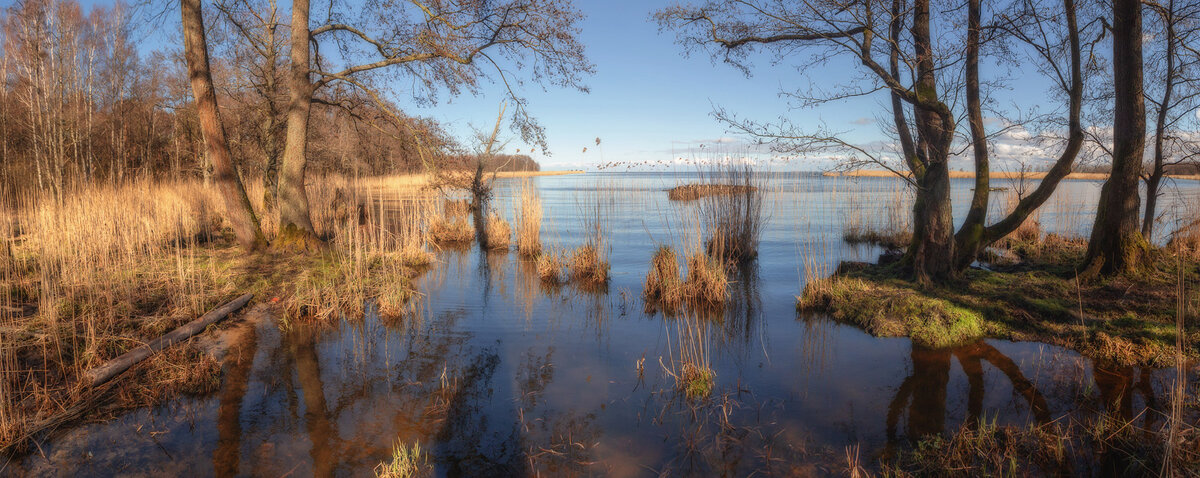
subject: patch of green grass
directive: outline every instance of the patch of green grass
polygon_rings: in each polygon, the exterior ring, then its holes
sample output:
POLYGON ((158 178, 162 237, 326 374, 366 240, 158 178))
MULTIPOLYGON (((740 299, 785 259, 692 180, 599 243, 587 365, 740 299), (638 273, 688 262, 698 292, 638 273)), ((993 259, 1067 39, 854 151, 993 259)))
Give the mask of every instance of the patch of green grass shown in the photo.
POLYGON ((858 325, 874 335, 896 337, 907 336, 919 345, 935 348, 946 347, 973 342, 984 335, 984 317, 977 311, 885 281, 877 281, 856 277, 839 276, 831 279, 821 287, 807 287, 797 306, 802 309, 819 308, 829 310, 836 319, 858 325))

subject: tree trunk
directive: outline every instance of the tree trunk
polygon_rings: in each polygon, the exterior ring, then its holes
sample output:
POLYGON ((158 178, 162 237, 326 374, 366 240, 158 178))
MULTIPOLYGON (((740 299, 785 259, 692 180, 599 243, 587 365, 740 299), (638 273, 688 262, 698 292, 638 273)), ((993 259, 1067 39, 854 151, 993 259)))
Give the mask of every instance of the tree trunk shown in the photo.
POLYGON ((294 0, 292 8, 291 43, 291 69, 289 81, 290 101, 287 113, 287 130, 278 187, 279 220, 276 241, 276 245, 284 249, 299 250, 308 250, 321 247, 322 242, 317 238, 311 219, 305 182, 307 133, 314 86, 309 78, 310 68, 309 0, 294 0))
POLYGON ((974 261, 983 238, 990 198, 990 170, 988 144, 983 124, 981 105, 979 73, 980 23, 981 9, 980 0, 968 0, 968 24, 965 65, 965 83, 967 116, 970 130, 975 170, 975 184, 971 203, 963 225, 954 238, 959 251, 955 266, 957 270, 963 270, 974 261))
POLYGON ((1102 188, 1096 216, 1085 261, 1085 276, 1108 275, 1138 271, 1145 266, 1148 246, 1138 227, 1140 196, 1138 188, 1141 174, 1145 139, 1145 114, 1142 65, 1142 18, 1139 0, 1113 0, 1113 66, 1115 95, 1112 172, 1102 188))
POLYGON ((914 238, 907 255, 915 280, 922 283, 945 280, 954 277, 954 228, 951 205, 948 160, 954 127, 951 113, 938 99, 929 24, 930 16, 930 0, 918 0, 914 3, 913 24, 911 30, 916 56, 916 80, 915 89, 920 101, 915 107, 918 136, 918 149, 925 152, 926 168, 918 183, 914 208, 914 238), (931 105, 941 107, 935 110, 931 105))
POLYGON ((257 249, 266 243, 257 218, 254 213, 246 193, 234 167, 228 144, 220 117, 210 71, 208 54, 200 0, 181 0, 181 6, 185 53, 190 81, 197 107, 197 113, 206 149, 206 156, 213 166, 213 178, 224 200, 227 216, 239 244, 249 250, 257 249))
MULTIPOLYGON (((1068 122, 1069 128, 1068 140, 1060 156, 1034 191, 1021 199, 1013 211, 992 225, 986 226, 987 194, 979 191, 990 188, 990 182, 980 175, 980 171, 987 171, 988 160, 986 152, 981 156, 978 150, 987 148, 985 132, 982 127, 983 119, 978 98, 978 74, 977 55, 972 63, 970 52, 967 61, 968 101, 968 114, 972 132, 972 139, 976 152, 976 191, 971 210, 956 236, 956 266, 958 270, 963 270, 971 265, 985 248, 1013 232, 1035 211, 1050 198, 1060 182, 1070 173, 1084 140, 1081 118, 1083 91, 1081 48, 1074 0, 1062 0, 1066 15, 1070 62, 1070 82, 1068 86, 1069 108, 1068 122)), ((969 23, 979 29, 977 5, 973 0, 969 23)), ((967 48, 977 50, 978 44, 969 39, 967 48)))
POLYGON ((1177 74, 1175 64, 1176 43, 1175 18, 1175 6, 1172 0, 1164 10, 1159 10, 1166 28, 1165 72, 1163 97, 1159 105, 1155 120, 1154 153, 1153 169, 1146 179, 1147 191, 1147 198, 1141 233, 1146 240, 1152 240, 1156 216, 1156 206, 1162 179, 1165 174, 1165 159, 1164 144, 1167 132, 1167 123, 1177 74))

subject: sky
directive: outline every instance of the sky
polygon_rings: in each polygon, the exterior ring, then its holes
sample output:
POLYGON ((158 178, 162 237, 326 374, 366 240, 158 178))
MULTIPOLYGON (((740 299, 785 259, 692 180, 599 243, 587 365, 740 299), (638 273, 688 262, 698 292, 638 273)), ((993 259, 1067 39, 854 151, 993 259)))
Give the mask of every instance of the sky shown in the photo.
MULTIPOLYGON (((808 86, 809 77, 786 65, 771 67, 763 61, 750 78, 730 65, 713 62, 703 51, 686 58, 671 32, 660 33, 650 13, 675 2, 652 0, 584 0, 575 2, 587 17, 582 23, 581 39, 597 72, 585 81, 591 93, 562 89, 543 90, 539 85, 527 83, 522 94, 529 99, 529 109, 546 129, 550 156, 538 152, 534 157, 547 169, 574 169, 612 161, 635 163, 669 160, 700 150, 699 145, 733 154, 743 152, 748 146, 730 142, 746 140, 732 136, 711 114, 715 106, 723 106, 744 116, 767 121, 788 113, 802 115, 805 124, 825 123, 831 128, 863 138, 878 137, 878 128, 872 123, 882 97, 849 101, 814 111, 790 112, 787 101, 779 96, 780 90, 808 86), (596 137, 602 139, 599 149, 595 145, 596 137)), ((434 117, 461 137, 469 137, 472 128, 491 129, 503 92, 495 84, 478 96, 465 95, 429 108, 406 105, 409 113, 434 117)), ((829 166, 796 162, 791 169, 823 169, 829 166)), ((530 149, 516 140, 509 143, 508 152, 530 149)))
MULTIPOLYGON (((546 87, 527 81, 519 93, 528 99, 529 111, 545 129, 550 154, 538 149, 533 156, 545 169, 593 169, 599 164, 613 162, 638 165, 653 164, 689 157, 707 160, 723 156, 741 156, 752 150, 751 139, 735 135, 711 115, 720 106, 746 119, 771 122, 783 116, 804 131, 823 129, 836 132, 845 140, 858 144, 891 145, 876 119, 890 114, 886 92, 799 109, 780 92, 806 91, 816 83, 828 91, 861 76, 863 67, 844 55, 821 66, 799 70, 796 63, 772 62, 769 56, 754 59, 749 77, 731 65, 713 61, 706 51, 697 51, 687 57, 671 32, 660 32, 650 14, 678 0, 575 0, 575 5, 585 14, 579 37, 596 72, 583 80, 591 92, 546 87)), ((441 93, 438 105, 415 104, 397 81, 389 95, 407 115, 433 117, 461 141, 470 141, 475 130, 490 130, 505 92, 500 84, 484 84, 478 94, 466 93, 452 99, 441 93)), ((1052 102, 1045 99, 1049 84, 1033 72, 1011 81, 1006 89, 992 92, 998 104, 1027 110, 1052 102)), ((1048 160, 1052 153, 1029 143, 1027 131, 1015 130, 994 139, 995 169, 1004 169, 1013 157, 1034 158, 1034 162, 1048 160)), ((144 51, 181 43, 174 2, 151 0, 152 8, 162 11, 142 41, 144 51)), ((837 165, 827 156, 790 159, 771 166, 778 170, 829 170, 837 165)), ((528 153, 532 147, 504 129, 507 153, 528 153)), ((984 79, 1012 72, 986 60, 980 65, 984 79)), ((970 169, 969 161, 965 157, 952 161, 951 168, 970 169)), ((109 0, 82 0, 84 5, 112 5, 109 0)))

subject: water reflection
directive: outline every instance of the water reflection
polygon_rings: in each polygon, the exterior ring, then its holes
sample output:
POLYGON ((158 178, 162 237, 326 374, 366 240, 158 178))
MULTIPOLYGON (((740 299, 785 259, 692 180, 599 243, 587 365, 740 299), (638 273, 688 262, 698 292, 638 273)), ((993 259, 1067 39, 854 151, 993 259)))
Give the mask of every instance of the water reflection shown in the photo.
POLYGON ((985 379, 983 365, 984 361, 1000 371, 1008 380, 1014 393, 1024 400, 1035 422, 1043 424, 1052 420, 1045 397, 1023 373, 1014 361, 986 342, 981 341, 973 344, 953 349, 930 349, 913 345, 910 352, 911 372, 901 383, 888 407, 886 426, 889 445, 895 445, 900 435, 898 428, 902 417, 907 416, 906 426, 903 435, 914 441, 927 436, 947 432, 947 415, 948 385, 950 381, 952 358, 957 360, 967 379, 967 413, 963 423, 967 426, 976 426, 984 416, 985 379))

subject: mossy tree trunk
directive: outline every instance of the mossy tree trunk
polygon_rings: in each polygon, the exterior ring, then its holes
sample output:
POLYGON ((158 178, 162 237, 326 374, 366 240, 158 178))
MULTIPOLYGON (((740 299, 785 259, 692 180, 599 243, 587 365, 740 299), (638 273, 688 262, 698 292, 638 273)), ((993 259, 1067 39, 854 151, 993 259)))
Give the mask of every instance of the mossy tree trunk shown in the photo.
POLYGON ((930 0, 916 0, 913 5, 913 21, 911 29, 916 61, 916 82, 914 88, 917 99, 914 106, 917 134, 917 156, 924 159, 924 172, 917 180, 916 201, 914 207, 914 230, 913 239, 906 258, 915 280, 921 282, 940 281, 952 278, 956 272, 954 268, 954 235, 948 163, 954 128, 953 114, 948 106, 941 102, 938 93, 930 29, 930 0))
POLYGON ((184 37, 184 51, 191 86, 197 107, 197 114, 205 146, 205 154, 213 168, 212 179, 220 191, 225 204, 226 214, 239 244, 249 250, 258 249, 266 244, 260 225, 235 168, 219 112, 209 64, 208 48, 200 0, 181 0, 181 15, 184 37))
POLYGON ((1142 26, 1141 3, 1137 0, 1113 0, 1113 65, 1115 98, 1113 128, 1112 171, 1103 186, 1085 260, 1086 275, 1110 275, 1138 271, 1146 266, 1148 246, 1139 228, 1140 206, 1139 186, 1145 142, 1145 113, 1142 65, 1142 26))

